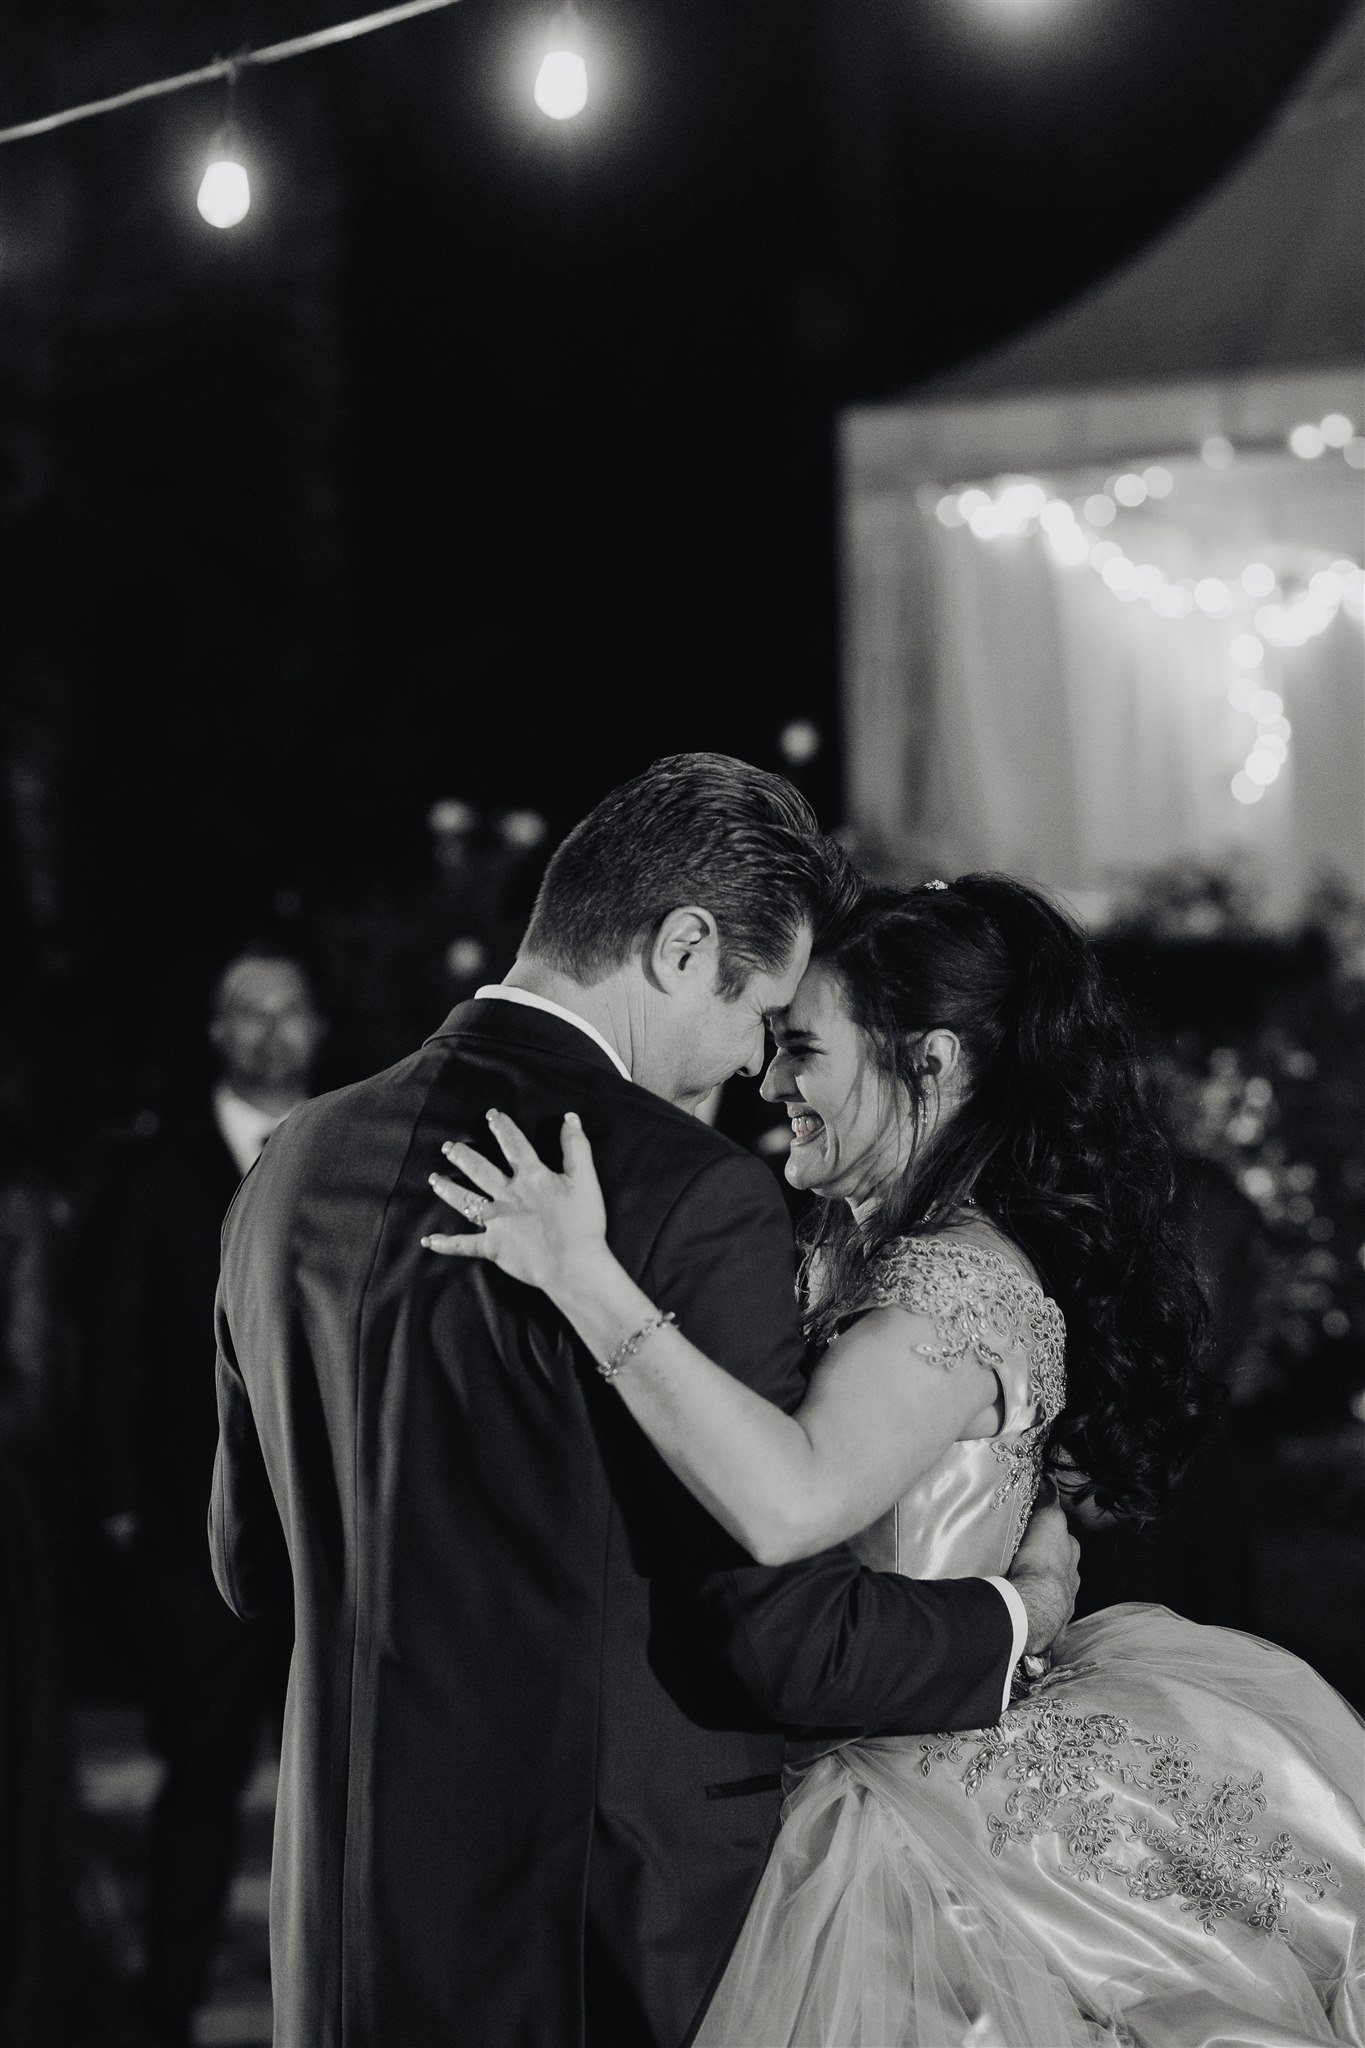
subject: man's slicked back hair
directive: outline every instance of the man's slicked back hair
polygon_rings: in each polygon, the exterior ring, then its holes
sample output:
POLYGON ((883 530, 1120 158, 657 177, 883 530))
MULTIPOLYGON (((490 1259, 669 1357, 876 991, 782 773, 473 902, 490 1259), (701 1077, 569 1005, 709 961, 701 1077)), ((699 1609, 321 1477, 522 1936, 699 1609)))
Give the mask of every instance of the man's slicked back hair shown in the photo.
POLYGON ((786 964, 803 924, 823 926, 832 897, 842 897, 850 885, 844 856, 819 834, 817 820, 805 797, 786 779, 724 754, 696 752, 664 757, 637 777, 613 790, 566 836, 547 867, 524 941, 525 949, 585 987, 599 982, 650 943, 669 912, 691 904, 715 916, 720 938, 719 993, 733 997, 755 971, 774 972, 786 964))

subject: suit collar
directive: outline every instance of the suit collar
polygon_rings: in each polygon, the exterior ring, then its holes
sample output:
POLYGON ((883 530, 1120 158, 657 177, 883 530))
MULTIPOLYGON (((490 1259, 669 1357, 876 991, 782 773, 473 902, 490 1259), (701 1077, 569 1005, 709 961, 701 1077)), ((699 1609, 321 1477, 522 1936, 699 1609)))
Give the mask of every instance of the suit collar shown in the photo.
POLYGON ((475 999, 509 1002, 514 1005, 533 1009, 558 1018, 578 1030, 605 1052, 622 1078, 629 1082, 632 1078, 623 1060, 598 1029, 580 1014, 530 990, 491 983, 475 991, 475 999))
POLYGON ((622 1076, 610 1053, 576 1023, 543 1009, 500 999, 473 999, 455 1008, 427 1043, 466 1036, 580 1060, 620 1081, 622 1076))

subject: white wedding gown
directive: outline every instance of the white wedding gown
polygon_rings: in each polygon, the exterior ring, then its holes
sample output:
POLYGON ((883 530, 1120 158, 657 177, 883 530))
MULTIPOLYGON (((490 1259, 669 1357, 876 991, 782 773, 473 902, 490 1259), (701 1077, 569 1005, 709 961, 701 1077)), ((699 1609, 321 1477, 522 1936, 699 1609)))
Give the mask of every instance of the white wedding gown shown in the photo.
MULTIPOLYGON (((1233 1631, 1197 1626, 1159 1607, 1128 1603, 1085 1618, 1062 1633, 1049 1670, 989 1731, 860 1741, 825 1756, 792 1782, 778 1841, 695 2048, 1191 2048, 1301 2048, 1304 2043, 1365 2043, 1365 1829, 1365 1733, 1359 1716, 1305 1664, 1275 1646, 1233 1631)), ((1064 1399, 1064 1327, 1059 1310, 1011 1259, 967 1235, 904 1241, 883 1258, 868 1305, 893 1302, 932 1318, 945 1370, 971 1348, 1001 1376, 1008 1414, 997 1439, 959 1443, 855 1546, 868 1563, 924 1578, 1002 1573, 1010 1562, 1037 1488, 1045 1431, 1064 1399)))

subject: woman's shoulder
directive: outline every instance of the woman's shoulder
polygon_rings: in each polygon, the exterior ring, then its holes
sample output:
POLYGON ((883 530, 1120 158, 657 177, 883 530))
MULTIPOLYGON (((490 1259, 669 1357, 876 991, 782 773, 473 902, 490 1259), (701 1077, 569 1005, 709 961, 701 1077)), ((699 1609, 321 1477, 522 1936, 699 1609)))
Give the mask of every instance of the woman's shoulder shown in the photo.
POLYGON ((973 1350, 993 1364, 1012 1352, 1061 1354, 1065 1327, 1057 1304, 1046 1294, 1024 1253, 985 1220, 971 1217, 932 1234, 899 1237, 881 1248, 870 1263, 863 1308, 897 1307, 928 1317, 935 1325, 937 1353, 947 1362, 973 1350))

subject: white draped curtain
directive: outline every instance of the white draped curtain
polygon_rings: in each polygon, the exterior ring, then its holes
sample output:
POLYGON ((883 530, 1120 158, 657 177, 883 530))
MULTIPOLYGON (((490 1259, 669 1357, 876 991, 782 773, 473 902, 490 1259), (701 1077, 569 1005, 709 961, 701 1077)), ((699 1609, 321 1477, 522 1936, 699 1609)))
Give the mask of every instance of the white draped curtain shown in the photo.
MULTIPOLYGON (((884 473, 848 490, 846 526, 846 694, 851 821, 895 859, 916 869, 1006 868, 1087 900, 1108 891, 1120 876, 1184 857, 1227 861, 1257 875, 1286 914, 1326 872, 1365 887, 1365 644, 1359 619, 1341 610, 1327 630, 1298 648, 1267 649, 1257 681, 1281 696, 1292 731, 1286 765, 1258 804, 1240 805, 1229 788, 1255 737, 1254 721, 1229 701, 1231 641, 1252 619, 1160 618, 1145 601, 1121 602, 1091 567, 1057 563, 1039 532, 987 540, 939 524, 923 468, 891 488, 884 473)), ((1131 560, 1154 563, 1171 580, 1217 576, 1234 583, 1248 562, 1262 558, 1288 576, 1304 576, 1334 558, 1360 559, 1360 476, 1341 463, 1312 475, 1292 458, 1268 455, 1215 477, 1196 459, 1167 459, 1177 486, 1163 504, 1124 514, 1114 530, 1131 560)), ((1100 485, 1080 471, 1049 474, 1039 465, 1034 471, 1064 498, 1100 485)))

